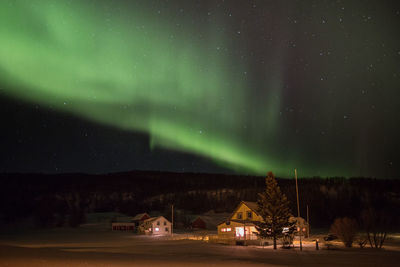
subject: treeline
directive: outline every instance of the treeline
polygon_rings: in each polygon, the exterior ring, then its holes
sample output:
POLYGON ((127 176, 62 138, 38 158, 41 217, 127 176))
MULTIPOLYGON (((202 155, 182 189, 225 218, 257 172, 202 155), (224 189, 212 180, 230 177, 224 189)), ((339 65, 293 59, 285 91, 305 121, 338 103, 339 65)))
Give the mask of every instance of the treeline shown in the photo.
MULTIPOLYGON (((140 212, 158 211, 162 212, 170 208, 171 203, 178 209, 193 213, 201 213, 211 210, 218 212, 231 212, 241 200, 256 201, 258 193, 264 190, 265 184, 265 177, 212 174, 150 172, 131 172, 102 175, 74 174, 48 175, 44 174, 0 174, 0 220, 4 223, 14 224, 28 218, 33 218, 35 223, 39 227, 53 227, 67 225, 76 226, 85 221, 85 214, 92 212, 107 212, 114 211, 132 215, 140 212)), ((370 208, 382 210, 391 215, 391 225, 395 227, 400 224, 399 215, 396 211, 400 209, 400 181, 365 178, 320 178, 316 177, 299 179, 300 208, 302 217, 306 217, 306 206, 309 206, 310 221, 313 227, 328 227, 336 217, 351 217, 358 218, 363 210, 370 208)), ((297 213, 295 184, 293 179, 278 179, 279 185, 290 201, 293 214, 297 213)))

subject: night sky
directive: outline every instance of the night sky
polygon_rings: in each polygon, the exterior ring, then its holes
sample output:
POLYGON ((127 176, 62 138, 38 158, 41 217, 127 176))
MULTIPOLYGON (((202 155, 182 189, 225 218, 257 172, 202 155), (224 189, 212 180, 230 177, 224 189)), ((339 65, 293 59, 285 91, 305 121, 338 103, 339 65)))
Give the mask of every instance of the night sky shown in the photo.
POLYGON ((279 176, 292 177, 296 167, 300 176, 338 176, 399 177, 400 169, 400 1, 350 1, 218 0, 78 1, 33 1, 1 0, 0 5, 0 105, 2 127, 0 133, 0 172, 38 172, 55 173, 74 172, 105 173, 134 170, 151 170, 189 172, 215 172, 263 175, 270 170, 279 176))

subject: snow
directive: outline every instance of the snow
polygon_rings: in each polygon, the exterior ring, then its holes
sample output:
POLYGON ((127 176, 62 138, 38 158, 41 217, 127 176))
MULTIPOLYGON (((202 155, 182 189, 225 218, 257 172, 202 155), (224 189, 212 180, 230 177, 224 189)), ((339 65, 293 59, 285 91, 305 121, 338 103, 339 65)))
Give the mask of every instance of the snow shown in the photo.
POLYGON ((0 266, 138 266, 290 266, 396 266, 400 260, 400 252, 398 248, 398 243, 391 243, 391 247, 398 249, 385 249, 379 250, 364 248, 343 249, 338 242, 338 249, 334 250, 323 249, 323 243, 320 244, 320 250, 315 251, 315 243, 308 241, 303 242, 303 252, 298 249, 279 249, 274 251, 271 246, 264 247, 256 246, 230 246, 186 239, 184 234, 178 234, 173 237, 158 237, 135 235, 131 233, 117 232, 82 227, 75 229, 57 229, 29 231, 14 233, 4 233, 0 235, 0 266))

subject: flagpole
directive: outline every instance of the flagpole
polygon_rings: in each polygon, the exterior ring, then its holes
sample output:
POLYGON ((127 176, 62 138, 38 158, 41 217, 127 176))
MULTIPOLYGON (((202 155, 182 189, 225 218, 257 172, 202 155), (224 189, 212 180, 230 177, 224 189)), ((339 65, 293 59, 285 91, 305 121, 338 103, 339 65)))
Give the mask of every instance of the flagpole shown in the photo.
POLYGON ((307 204, 307 237, 308 239, 310 235, 310 231, 309 216, 309 207, 307 204))
POLYGON ((172 216, 171 220, 172 218, 171 231, 171 236, 173 236, 173 232, 174 220, 174 206, 172 203, 171 210, 171 216, 172 214, 171 218, 172 216))
POLYGON ((298 227, 300 231, 299 230, 300 246, 300 250, 302 250, 302 244, 301 233, 302 233, 300 228, 299 219, 300 221, 300 216, 299 199, 298 187, 297 176, 297 169, 295 169, 295 176, 296 188, 297 204, 297 209, 298 217, 297 222, 298 226, 296 227, 298 227))

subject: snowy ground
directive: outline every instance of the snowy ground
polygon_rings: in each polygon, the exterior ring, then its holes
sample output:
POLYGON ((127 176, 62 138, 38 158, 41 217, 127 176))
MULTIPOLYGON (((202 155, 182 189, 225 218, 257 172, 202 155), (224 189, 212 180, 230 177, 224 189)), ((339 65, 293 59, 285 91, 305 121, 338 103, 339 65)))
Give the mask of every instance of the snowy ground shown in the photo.
POLYGON ((395 243, 383 250, 363 249, 347 249, 327 250, 323 249, 316 251, 313 243, 305 243, 302 252, 298 248, 289 250, 283 249, 273 251, 271 247, 235 246, 222 245, 190 240, 173 240, 143 236, 136 236, 130 233, 113 232, 97 229, 81 228, 79 229, 59 229, 13 233, 1 233, 0 238, 0 266, 137 266, 252 266, 387 266, 398 266, 400 259, 400 251, 395 243))

